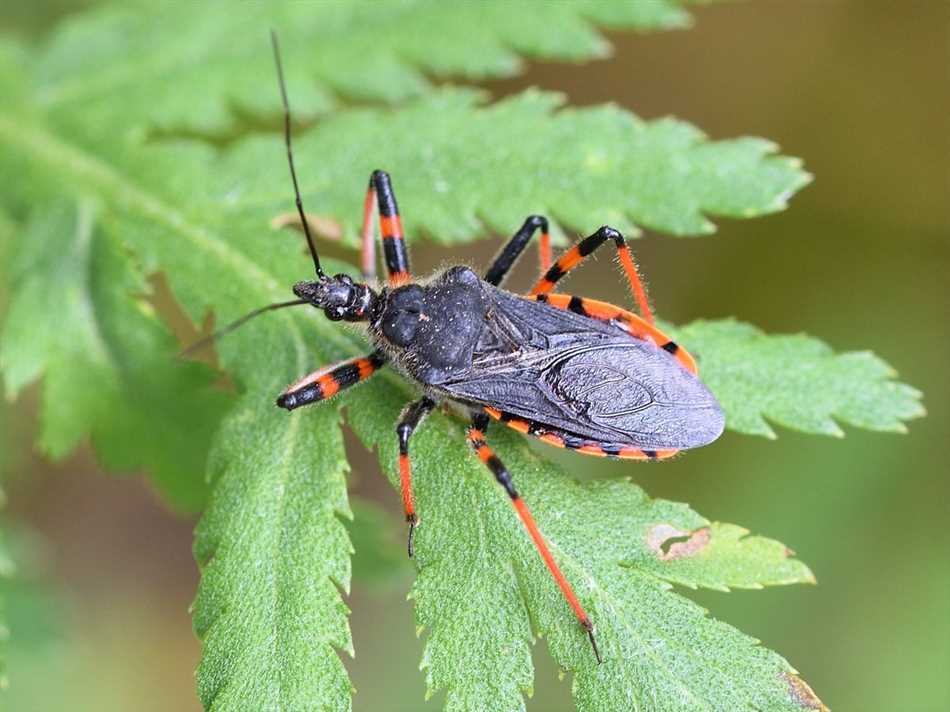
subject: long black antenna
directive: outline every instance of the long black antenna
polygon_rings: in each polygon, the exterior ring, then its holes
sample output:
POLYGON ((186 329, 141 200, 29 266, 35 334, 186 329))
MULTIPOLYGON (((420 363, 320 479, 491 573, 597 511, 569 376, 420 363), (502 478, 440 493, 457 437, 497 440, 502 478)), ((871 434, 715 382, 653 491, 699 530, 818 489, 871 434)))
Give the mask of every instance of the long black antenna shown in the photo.
POLYGON ((251 319, 264 313, 278 309, 310 303, 306 300, 298 299, 290 301, 271 304, 254 310, 248 313, 208 336, 201 339, 185 349, 178 354, 178 358, 184 358, 200 350, 209 345, 220 337, 225 335, 233 331, 251 319))
POLYGON ((277 36, 275 32, 271 29, 271 39, 284 111, 284 123, 285 141, 289 166, 294 188, 296 206, 301 222, 302 228, 306 237, 317 275, 320 280, 327 279, 321 267, 320 262, 313 238, 303 209, 293 157, 291 143, 291 119, 289 103, 283 73, 277 36))

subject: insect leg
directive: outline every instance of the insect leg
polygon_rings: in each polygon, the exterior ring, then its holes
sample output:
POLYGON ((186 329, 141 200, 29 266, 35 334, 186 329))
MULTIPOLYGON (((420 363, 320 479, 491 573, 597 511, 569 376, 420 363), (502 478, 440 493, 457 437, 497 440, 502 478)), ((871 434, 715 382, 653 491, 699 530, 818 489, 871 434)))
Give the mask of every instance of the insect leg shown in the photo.
POLYGON ((535 232, 540 229, 541 233, 539 250, 542 273, 550 269, 551 257, 550 238, 547 219, 539 215, 532 215, 527 218, 521 228, 516 232, 498 255, 486 273, 484 279, 492 285, 499 285, 517 260, 535 232))
POLYGON ((365 356, 352 358, 320 369, 302 378, 285 389, 277 399, 276 404, 287 411, 332 397, 339 392, 368 378, 386 363, 386 357, 379 351, 375 351, 365 356))
POLYGON ((510 474, 505 466, 486 443, 485 435, 489 422, 488 414, 482 413, 474 414, 467 438, 479 458, 491 471, 508 494, 518 515, 528 532, 544 562, 581 625, 587 633, 598 663, 602 662, 594 634, 594 626, 576 596, 570 584, 564 576, 550 551, 529 509, 515 488, 510 474))
POLYGON ((376 201, 376 192, 372 178, 369 183, 364 201, 362 228, 361 234, 362 238, 361 260, 362 264, 362 275, 364 282, 374 281, 376 277, 376 260, 373 207, 376 201))
POLYGON ((534 286, 530 293, 533 295, 550 292, 558 281, 579 264, 589 255, 608 240, 614 240, 619 257, 629 282, 632 292, 642 316, 650 325, 654 324, 654 318, 636 266, 623 235, 618 231, 608 226, 602 226, 596 232, 580 241, 560 256, 556 261, 534 286))
MULTIPOLYGON (((384 256, 390 284, 395 286, 407 282, 410 278, 409 260, 397 204, 389 176, 385 171, 375 170, 370 177, 366 203, 364 203, 364 230, 363 234, 364 254, 364 271, 368 270, 366 264, 367 222, 372 223, 366 219, 367 212, 365 208, 372 202, 371 195, 375 194, 377 203, 384 256)), ((375 262, 372 270, 375 271, 375 262)))
POLYGON ((409 441, 414 431, 421 421, 436 405, 435 401, 428 397, 423 397, 407 406, 403 411, 397 424, 396 431, 399 441, 399 455, 400 485, 406 519, 409 525, 407 547, 409 557, 413 557, 413 538, 414 530, 418 522, 412 489, 411 472, 411 465, 408 449, 409 441))

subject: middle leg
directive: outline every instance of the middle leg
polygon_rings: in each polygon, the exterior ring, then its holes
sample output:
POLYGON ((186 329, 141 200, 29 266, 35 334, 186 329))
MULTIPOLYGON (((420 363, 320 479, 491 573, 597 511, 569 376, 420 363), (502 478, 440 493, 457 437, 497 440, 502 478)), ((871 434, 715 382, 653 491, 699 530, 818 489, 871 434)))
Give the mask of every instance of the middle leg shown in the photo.
POLYGON ((408 447, 411 436, 423 418, 435 407, 436 401, 426 396, 408 405, 403 411, 396 428, 396 432, 399 440, 399 455, 400 485, 406 519, 409 524, 407 546, 408 556, 413 557, 413 534, 418 522, 412 488, 411 473, 411 466, 408 447))
POLYGON ((505 466, 486 443, 485 436, 490 418, 484 413, 478 413, 473 418, 467 436, 469 441, 479 458, 490 470, 509 496, 516 511, 548 569, 590 640, 598 665, 602 661, 595 637, 594 626, 576 596, 570 584, 560 569, 549 549, 529 509, 515 488, 510 474, 505 466))

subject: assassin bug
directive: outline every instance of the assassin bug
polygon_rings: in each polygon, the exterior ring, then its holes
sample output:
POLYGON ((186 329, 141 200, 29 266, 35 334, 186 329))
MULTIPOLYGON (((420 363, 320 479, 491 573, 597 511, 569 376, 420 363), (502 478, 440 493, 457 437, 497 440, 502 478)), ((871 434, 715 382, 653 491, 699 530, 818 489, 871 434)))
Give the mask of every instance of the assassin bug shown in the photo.
POLYGON ((291 148, 290 112, 276 36, 271 34, 284 112, 284 135, 296 206, 316 272, 316 280, 298 282, 292 288, 297 300, 269 305, 248 314, 211 337, 232 330, 254 316, 273 309, 308 304, 323 311, 331 321, 364 322, 376 349, 368 354, 322 368, 293 383, 280 394, 275 404, 289 411, 327 399, 368 378, 388 363, 421 386, 426 395, 404 408, 397 425, 401 492, 408 529, 408 552, 412 557, 413 533, 419 521, 413 495, 409 447, 411 437, 425 415, 445 400, 470 412, 467 441, 506 492, 537 550, 590 640, 597 662, 601 661, 591 621, 559 567, 504 464, 485 441, 491 419, 553 445, 589 455, 653 461, 715 441, 723 430, 724 416, 716 400, 698 378, 695 360, 657 328, 624 235, 607 225, 577 243, 552 263, 548 221, 539 215, 528 217, 481 278, 467 266, 451 266, 424 283, 413 282, 397 204, 389 175, 379 169, 371 174, 364 204, 362 236, 363 281, 324 274, 303 208, 291 148), (556 283, 602 245, 613 242, 642 317, 603 302, 553 292, 556 283), (504 278, 534 235, 539 234, 542 275, 528 295, 521 296, 499 289, 504 278), (374 207, 378 214, 388 285, 375 288, 374 207))

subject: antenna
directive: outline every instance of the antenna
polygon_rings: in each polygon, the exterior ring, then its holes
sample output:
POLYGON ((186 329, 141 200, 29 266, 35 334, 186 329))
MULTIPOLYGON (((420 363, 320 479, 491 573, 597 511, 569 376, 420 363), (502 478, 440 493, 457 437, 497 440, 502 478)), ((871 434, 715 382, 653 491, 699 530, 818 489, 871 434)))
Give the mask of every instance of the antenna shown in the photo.
POLYGON ((284 112, 284 125, 285 141, 290 172, 292 178, 295 195, 295 200, 297 209, 315 267, 316 274, 321 281, 327 279, 321 267, 318 255, 303 208, 293 158, 291 142, 291 121, 290 108, 284 78, 277 35, 274 30, 271 30, 271 39, 284 112))
POLYGON ((275 310, 309 303, 307 300, 299 299, 290 301, 271 304, 254 310, 248 313, 209 335, 203 338, 181 351, 178 355, 179 359, 187 357, 211 344, 219 338, 233 331, 251 319, 264 313, 275 310))

